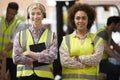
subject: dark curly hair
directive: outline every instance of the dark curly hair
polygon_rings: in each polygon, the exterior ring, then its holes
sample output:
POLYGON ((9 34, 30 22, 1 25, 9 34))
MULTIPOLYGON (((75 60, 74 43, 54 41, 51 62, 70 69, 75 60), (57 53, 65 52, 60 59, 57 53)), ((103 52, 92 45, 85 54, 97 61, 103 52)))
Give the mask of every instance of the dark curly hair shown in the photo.
POLYGON ((93 9, 95 8, 93 8, 89 5, 88 4, 84 4, 78 3, 79 4, 75 4, 71 7, 70 8, 68 11, 68 26, 76 28, 74 21, 74 18, 77 11, 83 11, 87 14, 88 18, 88 23, 87 28, 89 31, 96 17, 96 11, 93 9))

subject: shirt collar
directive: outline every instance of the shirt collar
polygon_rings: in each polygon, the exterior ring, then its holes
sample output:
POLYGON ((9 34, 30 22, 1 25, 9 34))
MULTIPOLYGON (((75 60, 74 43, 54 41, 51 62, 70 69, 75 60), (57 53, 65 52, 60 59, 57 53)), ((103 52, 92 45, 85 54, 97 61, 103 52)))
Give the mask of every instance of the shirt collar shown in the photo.
MULTIPOLYGON (((39 30, 38 28, 38 32, 39 34, 42 30, 42 33, 45 29, 45 27, 43 25, 39 30)), ((35 29, 31 26, 30 28, 29 26, 30 31, 34 33, 36 33, 35 29)))
MULTIPOLYGON (((75 30, 72 34, 73 36, 71 37, 78 37, 77 31, 75 30)), ((87 32, 84 37, 85 38, 90 36, 90 32, 87 32)))

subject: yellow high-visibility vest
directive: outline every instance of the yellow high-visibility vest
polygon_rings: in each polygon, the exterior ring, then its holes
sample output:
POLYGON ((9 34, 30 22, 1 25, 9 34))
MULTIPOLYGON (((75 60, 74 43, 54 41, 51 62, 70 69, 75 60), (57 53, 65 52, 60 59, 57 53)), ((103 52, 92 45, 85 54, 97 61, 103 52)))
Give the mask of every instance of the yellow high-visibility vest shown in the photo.
MULTIPOLYGON (((0 51, 6 50, 5 49, 7 46, 10 41, 11 43, 12 37, 16 31, 16 29, 20 23, 22 21, 16 18, 15 17, 13 21, 7 28, 6 24, 6 20, 4 19, 7 17, 3 16, 0 18, 0 51)), ((10 58, 12 58, 12 51, 11 49, 8 53, 7 57, 10 58)))
MULTIPOLYGON (((108 42, 109 45, 111 42, 111 35, 107 30, 105 26, 104 26, 99 30, 98 31, 96 34, 101 33, 99 32, 106 31, 107 32, 109 37, 108 42)), ((104 51, 102 58, 103 59, 107 59, 108 58, 108 54, 104 51)))
MULTIPOLYGON (((46 65, 35 67, 32 66, 34 65, 26 65, 18 64, 17 67, 17 77, 22 77, 29 76, 33 74, 35 74, 40 77, 49 78, 53 79, 54 77, 52 71, 53 73, 53 65, 52 64, 46 65)), ((26 48, 22 50, 28 50, 29 52, 30 48, 29 45, 35 44, 34 43, 34 42, 30 32, 29 29, 27 29, 25 30, 20 32, 20 44, 24 47, 21 48, 26 48), (26 46, 24 46, 22 45, 26 44, 26 46), (24 39, 27 37, 27 40, 24 39)), ((55 34, 51 32, 50 34, 50 32, 47 28, 46 31, 45 29, 41 36, 38 42, 39 43, 45 43, 45 44, 47 48, 48 41, 50 41, 50 43, 53 39, 53 34, 55 34)), ((48 46, 50 46, 49 44, 48 46)))
MULTIPOLYGON (((88 55, 92 54, 97 46, 103 41, 102 38, 99 37, 94 35, 95 34, 90 34, 90 37, 87 37, 82 45, 80 43, 79 39, 77 37, 73 37, 72 33, 68 38, 69 38, 69 42, 67 39, 66 41, 67 37, 63 37, 63 43, 65 47, 69 50, 71 58, 73 56, 77 56, 88 55), (67 43, 68 42, 70 43, 67 43), (92 43, 94 44, 91 44, 92 43)), ((70 68, 62 67, 62 80, 98 80, 99 66, 99 65, 97 66, 92 66, 84 68, 79 68, 75 69, 74 67, 74 69, 70 68)))

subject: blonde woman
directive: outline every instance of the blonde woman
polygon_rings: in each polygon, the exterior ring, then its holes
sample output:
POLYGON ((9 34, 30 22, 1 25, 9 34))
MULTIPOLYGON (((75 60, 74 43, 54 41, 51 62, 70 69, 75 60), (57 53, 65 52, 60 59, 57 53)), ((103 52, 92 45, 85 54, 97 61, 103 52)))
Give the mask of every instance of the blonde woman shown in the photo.
POLYGON ((42 21, 46 16, 45 7, 40 3, 34 3, 28 7, 28 17, 31 21, 32 25, 27 29, 24 30, 17 33, 14 40, 13 53, 13 60, 16 65, 17 63, 17 76, 19 80, 53 80, 54 76, 53 75, 53 69, 52 64, 57 57, 57 38, 53 32, 52 32, 47 28, 42 25, 42 21))

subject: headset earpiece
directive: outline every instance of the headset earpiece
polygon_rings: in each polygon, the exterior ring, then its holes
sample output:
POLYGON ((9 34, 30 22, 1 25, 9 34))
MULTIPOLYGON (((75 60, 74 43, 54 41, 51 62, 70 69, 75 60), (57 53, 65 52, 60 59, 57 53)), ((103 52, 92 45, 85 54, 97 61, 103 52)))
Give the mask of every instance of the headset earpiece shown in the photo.
POLYGON ((27 19, 30 19, 29 12, 27 15, 27 19))
POLYGON ((43 13, 43 18, 46 18, 46 13, 43 13))
POLYGON ((27 11, 27 19, 30 19, 29 12, 29 7, 31 6, 28 6, 27 11))

